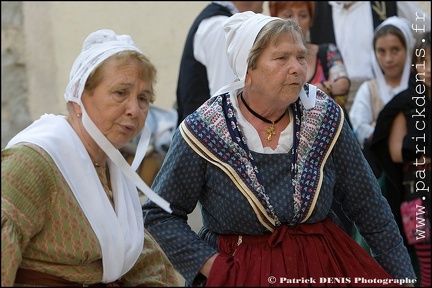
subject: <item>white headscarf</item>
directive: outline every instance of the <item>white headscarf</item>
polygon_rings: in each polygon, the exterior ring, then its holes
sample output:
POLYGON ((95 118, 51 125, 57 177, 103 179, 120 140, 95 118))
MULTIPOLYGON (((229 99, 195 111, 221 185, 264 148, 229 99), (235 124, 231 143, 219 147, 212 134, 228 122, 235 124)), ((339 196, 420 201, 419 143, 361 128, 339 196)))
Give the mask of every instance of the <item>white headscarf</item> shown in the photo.
POLYGON ((113 30, 103 29, 92 33, 86 38, 83 44, 81 53, 76 59, 72 67, 70 74, 70 81, 64 94, 66 101, 72 101, 81 105, 81 98, 85 84, 90 74, 98 65, 111 56, 116 53, 127 50, 136 51, 143 54, 135 45, 132 39, 129 35, 116 35, 113 30))
POLYGON ((412 54, 414 47, 415 43, 415 39, 413 35, 412 31, 410 27, 410 22, 406 19, 394 16, 388 18, 384 21, 375 29, 375 33, 381 29, 385 26, 390 25, 394 26, 399 29, 402 33, 405 39, 406 45, 406 56, 405 63, 401 80, 399 86, 393 89, 393 94, 390 90, 385 80, 384 75, 376 57, 375 52, 372 55, 372 67, 379 86, 380 97, 383 99, 385 104, 396 94, 407 89, 411 70, 412 54))
MULTIPOLYGON (((251 48, 252 48, 258 34, 265 25, 271 21, 284 19, 273 17, 250 11, 239 13, 237 13, 228 18, 223 24, 226 38, 226 42, 227 56, 229 63, 237 77, 235 81, 219 89, 213 96, 216 96, 224 93, 243 88, 248 66, 247 61, 251 48)), ((315 103, 314 97, 308 97, 302 88, 300 93, 300 97, 306 109, 312 108, 315 103)))

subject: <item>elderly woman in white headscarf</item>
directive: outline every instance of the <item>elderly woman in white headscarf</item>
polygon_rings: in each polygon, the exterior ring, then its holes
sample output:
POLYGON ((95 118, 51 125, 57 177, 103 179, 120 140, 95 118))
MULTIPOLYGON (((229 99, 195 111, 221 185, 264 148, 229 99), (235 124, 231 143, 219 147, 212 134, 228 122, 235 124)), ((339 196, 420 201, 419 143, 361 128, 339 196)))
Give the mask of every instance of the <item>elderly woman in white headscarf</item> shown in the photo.
POLYGON ((301 29, 296 22, 249 12, 234 14, 224 24, 227 41, 227 55, 238 79, 222 89, 182 122, 175 134, 163 165, 152 186, 155 192, 171 203, 173 214, 168 214, 150 199, 144 204, 145 226, 156 239, 177 269, 191 286, 203 285, 224 287, 245 286, 318 286, 339 284, 350 286, 380 285, 397 281, 401 278, 413 282, 415 277, 408 254, 389 207, 370 168, 364 158, 354 135, 344 117, 341 107, 327 95, 312 85, 306 83, 307 52, 301 29), (345 232, 331 209, 333 198, 340 202, 347 216, 354 221, 375 255, 375 260, 345 232), (203 226, 197 235, 187 223, 188 216, 199 202, 202 214, 203 226))
POLYGON ((169 213, 169 204, 149 189, 134 170, 138 167, 147 148, 150 130, 144 126, 150 104, 154 99, 154 84, 156 80, 156 68, 136 46, 128 35, 116 35, 112 30, 99 30, 89 35, 85 41, 81 52, 73 65, 65 95, 68 111, 67 116, 46 114, 15 136, 1 153, 2 218, 2 286, 81 286, 85 285, 108 286, 172 286, 177 284, 174 268, 153 238, 144 228, 141 206, 137 187, 169 213), (127 144, 144 128, 136 156, 131 167, 117 150, 127 144))

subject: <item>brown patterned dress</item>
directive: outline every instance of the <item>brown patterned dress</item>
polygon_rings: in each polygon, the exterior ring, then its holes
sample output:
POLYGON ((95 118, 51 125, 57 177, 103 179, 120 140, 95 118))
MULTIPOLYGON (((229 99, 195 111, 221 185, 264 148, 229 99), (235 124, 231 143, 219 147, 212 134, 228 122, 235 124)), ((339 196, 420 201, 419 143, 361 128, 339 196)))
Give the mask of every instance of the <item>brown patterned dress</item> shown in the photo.
MULTIPOLYGON (((2 204, 1 225, 2 241, 1 286, 8 286, 19 285, 15 281, 16 272, 18 268, 24 268, 45 273, 59 277, 69 281, 85 284, 92 284, 101 282, 103 273, 101 248, 97 237, 64 178, 49 155, 43 149, 31 144, 21 144, 2 151, 1 160, 1 182, 2 186, 1 197, 2 204)), ((174 268, 152 236, 145 230, 144 246, 141 254, 134 266, 120 279, 124 286, 178 286, 178 280, 174 268)))

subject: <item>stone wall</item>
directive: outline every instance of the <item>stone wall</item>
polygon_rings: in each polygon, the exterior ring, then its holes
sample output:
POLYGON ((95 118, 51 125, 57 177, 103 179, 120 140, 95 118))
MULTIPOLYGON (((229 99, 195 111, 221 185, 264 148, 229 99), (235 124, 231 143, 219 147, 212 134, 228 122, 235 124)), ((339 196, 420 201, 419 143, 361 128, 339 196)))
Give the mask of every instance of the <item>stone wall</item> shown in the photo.
POLYGON ((24 128, 31 123, 28 104, 28 80, 26 68, 25 53, 24 49, 25 43, 23 28, 23 23, 22 2, 18 1, 2 1, 1 6, 1 87, 1 148, 5 147, 7 143, 16 133, 24 128))

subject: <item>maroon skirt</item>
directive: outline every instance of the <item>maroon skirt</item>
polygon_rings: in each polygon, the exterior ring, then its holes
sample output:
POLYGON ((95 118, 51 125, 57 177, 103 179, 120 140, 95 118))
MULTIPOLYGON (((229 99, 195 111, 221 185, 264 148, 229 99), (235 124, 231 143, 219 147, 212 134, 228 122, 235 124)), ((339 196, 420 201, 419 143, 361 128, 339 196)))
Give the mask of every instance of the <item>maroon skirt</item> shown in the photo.
POLYGON ((260 236, 246 236, 232 235, 220 235, 218 241, 218 248, 220 253, 215 260, 207 280, 206 286, 232 287, 237 286, 312 287, 360 287, 399 286, 393 282, 393 278, 359 245, 347 234, 331 221, 327 219, 322 222, 291 227, 285 225, 279 228, 271 234, 260 236))

